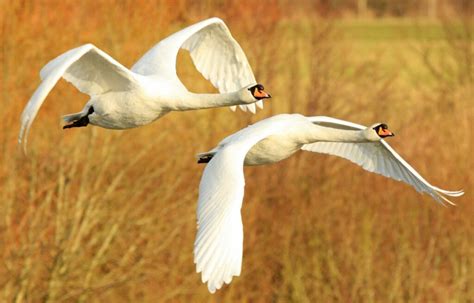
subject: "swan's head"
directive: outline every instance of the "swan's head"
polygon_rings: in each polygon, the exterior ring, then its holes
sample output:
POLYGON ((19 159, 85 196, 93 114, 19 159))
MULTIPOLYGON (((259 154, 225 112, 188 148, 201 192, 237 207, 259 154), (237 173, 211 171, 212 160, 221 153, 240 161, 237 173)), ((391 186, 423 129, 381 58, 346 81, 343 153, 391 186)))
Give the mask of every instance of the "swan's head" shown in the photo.
POLYGON ((265 99, 267 98, 271 98, 271 96, 269 93, 265 92, 264 87, 262 84, 257 84, 249 87, 247 89, 251 94, 254 99, 259 100, 265 99))
POLYGON ((377 141, 384 138, 394 136, 394 133, 389 130, 387 125, 383 123, 376 123, 368 128, 369 133, 368 135, 368 139, 370 140, 377 141))

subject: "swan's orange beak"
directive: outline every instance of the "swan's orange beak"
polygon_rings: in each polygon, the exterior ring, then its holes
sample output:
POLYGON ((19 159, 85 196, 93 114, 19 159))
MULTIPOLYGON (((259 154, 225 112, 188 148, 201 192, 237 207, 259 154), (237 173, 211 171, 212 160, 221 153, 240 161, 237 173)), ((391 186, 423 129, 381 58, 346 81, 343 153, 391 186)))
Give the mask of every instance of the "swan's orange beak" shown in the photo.
POLYGON ((254 93, 255 94, 253 94, 256 99, 260 99, 271 98, 271 95, 263 90, 260 90, 256 89, 254 93))
POLYGON ((381 126, 378 131, 378 135, 383 138, 385 137, 394 136, 396 136, 391 131, 387 129, 383 129, 381 126))

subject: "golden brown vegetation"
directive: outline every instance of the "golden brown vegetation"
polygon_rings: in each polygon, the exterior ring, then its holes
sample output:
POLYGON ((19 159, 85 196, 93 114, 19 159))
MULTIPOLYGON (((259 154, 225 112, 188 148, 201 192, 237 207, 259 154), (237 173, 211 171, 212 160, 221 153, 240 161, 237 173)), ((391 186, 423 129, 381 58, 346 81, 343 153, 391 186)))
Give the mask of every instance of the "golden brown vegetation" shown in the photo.
MULTIPOLYGON (((474 298, 473 159, 473 82, 472 23, 442 26, 434 21, 417 25, 401 21, 357 21, 330 22, 317 17, 311 5, 300 6, 284 1, 205 1, 198 4, 187 1, 109 1, 1 1, 1 23, 0 202, 0 302, 466 302, 474 298), (79 111, 87 98, 62 80, 52 92, 40 112, 31 132, 28 158, 21 153, 16 141, 21 110, 38 84, 40 68, 59 53, 90 41, 128 67, 157 41, 180 28, 210 16, 222 16, 246 52, 258 79, 275 96, 257 116, 220 109, 170 114, 152 125, 127 131, 112 131, 93 127, 61 131, 59 115, 79 111), (406 185, 368 173, 346 161, 305 152, 273 166, 246 168, 246 196, 242 212, 245 229, 243 275, 212 296, 195 272, 192 253, 198 183, 203 167, 195 163, 194 154, 211 148, 225 136, 254 121, 283 112, 297 112, 309 115, 329 115, 365 124, 384 120, 398 135, 389 142, 432 183, 448 189, 465 188, 466 195, 456 200, 458 207, 444 208, 406 185)), ((195 70, 186 53, 180 55, 179 74, 194 91, 213 91, 195 70)))

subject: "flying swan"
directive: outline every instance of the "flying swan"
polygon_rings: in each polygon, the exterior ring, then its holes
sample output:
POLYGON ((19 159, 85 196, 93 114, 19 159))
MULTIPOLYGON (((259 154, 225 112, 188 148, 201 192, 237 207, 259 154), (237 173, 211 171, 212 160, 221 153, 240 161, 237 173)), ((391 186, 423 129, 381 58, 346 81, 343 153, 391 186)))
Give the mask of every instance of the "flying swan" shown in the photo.
POLYGON ((71 83, 80 91, 91 96, 81 112, 64 116, 64 120, 68 123, 64 128, 87 126, 89 124, 111 129, 126 129, 140 126, 150 123, 171 111, 181 111, 229 106, 234 110, 237 105, 243 110, 255 113, 256 105, 262 109, 264 99, 271 97, 261 84, 257 84, 253 72, 243 51, 231 34, 224 22, 218 18, 211 18, 190 26, 165 38, 152 48, 129 70, 100 49, 89 43, 68 51, 51 61, 40 71, 41 83, 30 99, 22 114, 19 141, 26 148, 28 133, 38 111, 49 93, 61 77, 71 83), (198 71, 216 87, 220 93, 216 94, 197 94, 188 91, 176 74, 176 56, 181 48, 188 50, 198 71))
POLYGON ((323 116, 307 117, 297 114, 283 114, 262 120, 227 137, 215 148, 209 152, 198 154, 198 163, 208 163, 205 169, 200 183, 197 216, 198 229, 194 245, 194 261, 198 273, 202 272, 202 281, 208 284, 209 291, 213 293, 225 283, 229 284, 234 276, 240 276, 243 248, 243 229, 240 210, 242 205, 245 185, 243 169, 243 165, 258 165, 272 163, 285 159, 299 150, 303 150, 334 155, 345 158, 361 166, 366 170, 407 183, 420 192, 425 192, 441 203, 446 202, 452 204, 445 196, 459 197, 464 191, 447 191, 431 185, 421 176, 386 143, 383 138, 393 136, 385 124, 378 123, 368 127, 337 119, 323 116))

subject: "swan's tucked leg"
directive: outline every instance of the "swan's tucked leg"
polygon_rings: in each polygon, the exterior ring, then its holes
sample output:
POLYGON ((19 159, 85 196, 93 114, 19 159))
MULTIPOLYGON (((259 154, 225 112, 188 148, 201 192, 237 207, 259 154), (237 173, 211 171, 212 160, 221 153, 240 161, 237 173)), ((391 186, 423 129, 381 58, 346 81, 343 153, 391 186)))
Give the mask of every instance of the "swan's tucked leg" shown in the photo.
POLYGON ((78 120, 82 117, 84 116, 85 112, 83 111, 80 112, 66 115, 65 114, 62 118, 66 123, 70 123, 78 120))
POLYGON ((84 127, 88 125, 90 121, 89 120, 88 116, 94 112, 94 110, 92 106, 91 106, 88 111, 86 115, 81 117, 80 114, 74 114, 65 116, 64 119, 68 122, 74 121, 73 123, 63 126, 63 129, 71 128, 76 127, 84 127))
POLYGON ((198 159, 197 163, 199 164, 204 163, 209 163, 209 162, 213 157, 216 154, 214 153, 202 153, 197 155, 198 159))

